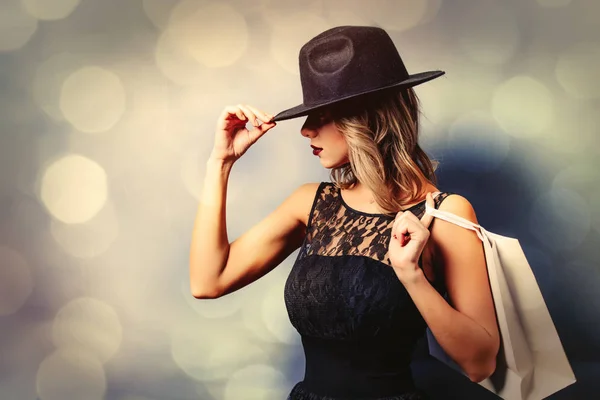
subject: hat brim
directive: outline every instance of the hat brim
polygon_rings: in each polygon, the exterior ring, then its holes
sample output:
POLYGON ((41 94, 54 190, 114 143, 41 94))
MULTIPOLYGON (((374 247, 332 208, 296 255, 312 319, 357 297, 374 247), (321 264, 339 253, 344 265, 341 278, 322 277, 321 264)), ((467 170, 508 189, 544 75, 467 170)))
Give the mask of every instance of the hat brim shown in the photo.
POLYGON ((436 78, 445 74, 445 71, 429 71, 410 75, 406 80, 382 87, 377 88, 370 90, 357 93, 330 101, 325 102, 308 106, 303 104, 290 108, 281 112, 274 116, 273 121, 281 121, 295 118, 307 115, 312 111, 321 107, 333 104, 352 98, 366 94, 393 88, 400 88, 416 86, 436 78))

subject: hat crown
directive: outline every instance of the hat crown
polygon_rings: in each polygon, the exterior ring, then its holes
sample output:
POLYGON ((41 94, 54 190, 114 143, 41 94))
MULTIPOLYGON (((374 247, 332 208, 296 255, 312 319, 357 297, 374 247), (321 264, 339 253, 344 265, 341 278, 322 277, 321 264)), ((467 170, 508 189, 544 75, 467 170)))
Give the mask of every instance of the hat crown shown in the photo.
POLYGON ((338 26, 327 30, 314 37, 300 48, 299 59, 300 74, 304 103, 276 114, 273 121, 279 121, 309 114, 314 109, 333 104, 355 97, 387 90, 396 90, 415 86, 443 75, 444 71, 427 71, 409 75, 395 45, 388 34, 382 28, 370 26, 338 26))
POLYGON ((337 99, 347 97, 385 87, 407 79, 409 75, 401 58, 392 40, 386 31, 378 27, 360 26, 340 26, 325 31, 314 37, 301 48, 299 56, 299 63, 304 105, 309 106, 317 105, 337 99))

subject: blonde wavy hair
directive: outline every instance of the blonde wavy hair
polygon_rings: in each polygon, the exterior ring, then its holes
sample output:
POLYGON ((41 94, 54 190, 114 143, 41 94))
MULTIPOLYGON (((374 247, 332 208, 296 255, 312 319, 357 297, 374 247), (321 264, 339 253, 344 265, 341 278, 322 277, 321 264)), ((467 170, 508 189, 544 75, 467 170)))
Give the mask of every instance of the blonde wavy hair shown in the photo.
POLYGON ((419 130, 420 101, 411 87, 400 90, 386 91, 370 95, 365 95, 340 103, 330 108, 334 125, 346 139, 349 151, 347 164, 334 168, 330 172, 330 179, 338 187, 344 189, 352 188, 358 181, 372 191, 375 201, 386 214, 393 215, 404 209, 405 205, 411 204, 425 197, 427 190, 425 185, 427 181, 437 185, 435 171, 439 165, 438 161, 432 160, 418 144, 419 130))

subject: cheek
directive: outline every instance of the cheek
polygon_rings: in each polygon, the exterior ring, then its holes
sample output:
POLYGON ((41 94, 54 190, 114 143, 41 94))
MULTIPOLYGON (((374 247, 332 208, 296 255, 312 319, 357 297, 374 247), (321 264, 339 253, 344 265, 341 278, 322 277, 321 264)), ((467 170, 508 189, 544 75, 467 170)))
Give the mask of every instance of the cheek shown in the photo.
POLYGON ((327 149, 327 158, 329 158, 333 161, 336 160, 342 163, 347 162, 348 146, 345 138, 337 129, 333 123, 330 123, 325 126, 321 132, 323 135, 323 140, 324 138, 323 144, 327 149))
POLYGON ((346 144, 343 140, 339 142, 334 144, 333 149, 328 155, 329 157, 329 162, 333 162, 336 167, 343 165, 349 162, 347 149, 346 144))
POLYGON ((348 148, 347 143, 343 137, 341 137, 341 138, 337 140, 335 146, 337 155, 344 156, 348 154, 348 148))
POLYGON ((331 137, 336 149, 338 149, 341 151, 347 151, 347 143, 343 135, 333 128, 333 131, 331 137))

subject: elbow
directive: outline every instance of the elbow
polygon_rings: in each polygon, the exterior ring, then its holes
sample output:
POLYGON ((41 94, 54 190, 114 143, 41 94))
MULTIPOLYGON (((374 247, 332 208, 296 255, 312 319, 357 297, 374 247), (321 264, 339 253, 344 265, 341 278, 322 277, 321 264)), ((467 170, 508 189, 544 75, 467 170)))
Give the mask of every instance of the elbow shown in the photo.
POLYGON ((216 285, 202 285, 195 283, 193 279, 190 284, 190 291, 194 298, 199 299, 215 299, 220 297, 220 293, 217 289, 216 285))
POLYGON ((494 372, 496 368, 496 358, 489 360, 485 363, 478 365, 478 366, 466 371, 468 377, 471 381, 475 383, 479 383, 490 377, 494 372))
POLYGON ((214 299, 220 297, 219 289, 217 284, 211 280, 212 281, 207 282, 206 279, 200 279, 190 265, 190 291, 193 297, 197 299, 214 299))
POLYGON ((469 367, 464 369, 468 377, 472 382, 479 383, 493 375, 497 366, 496 362, 498 353, 499 352, 500 342, 499 336, 495 336, 485 348, 480 351, 474 356, 469 364, 469 367))
POLYGON ((214 293, 215 292, 203 291, 192 291, 192 294, 194 298, 199 299, 215 299, 219 297, 219 296, 214 293))
POLYGON ((495 371, 497 366, 496 362, 498 350, 498 346, 492 346, 492 348, 487 349, 483 353, 480 353, 469 362, 463 369, 468 377, 472 382, 479 383, 490 377, 495 371))

